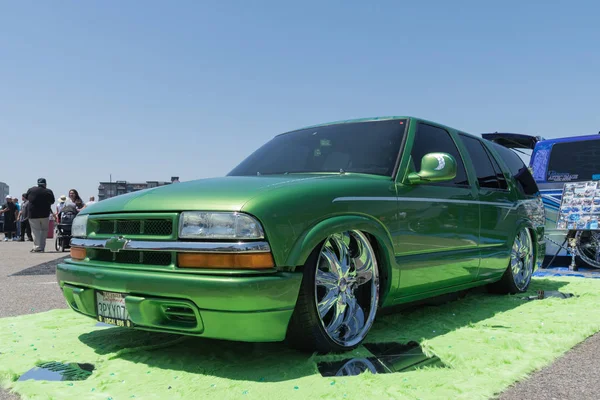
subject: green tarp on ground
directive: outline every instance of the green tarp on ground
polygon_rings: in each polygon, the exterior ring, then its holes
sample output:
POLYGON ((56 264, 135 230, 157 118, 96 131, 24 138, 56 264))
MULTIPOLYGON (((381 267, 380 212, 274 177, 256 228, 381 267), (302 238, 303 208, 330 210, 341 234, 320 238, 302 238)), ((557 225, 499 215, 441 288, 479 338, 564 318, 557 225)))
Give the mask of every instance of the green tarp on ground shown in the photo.
POLYGON ((115 328, 96 327, 95 321, 68 310, 58 310, 30 315, 0 319, 0 384, 27 399, 243 399, 378 399, 397 398, 420 399, 487 399, 536 370, 548 364, 574 346, 600 330, 600 280, 573 278, 535 278, 527 295, 534 295, 539 289, 569 292, 578 296, 567 299, 551 298, 525 302, 521 296, 499 296, 483 293, 470 293, 466 298, 438 306, 421 307, 378 318, 366 342, 419 342, 428 354, 438 356, 446 367, 429 367, 409 372, 373 375, 368 373, 352 377, 322 377, 317 368, 317 362, 372 355, 362 346, 350 354, 324 356, 299 353, 280 344, 236 343, 115 328), (39 364, 47 361, 92 363, 96 368, 88 379, 74 382, 17 381, 22 374, 39 364))

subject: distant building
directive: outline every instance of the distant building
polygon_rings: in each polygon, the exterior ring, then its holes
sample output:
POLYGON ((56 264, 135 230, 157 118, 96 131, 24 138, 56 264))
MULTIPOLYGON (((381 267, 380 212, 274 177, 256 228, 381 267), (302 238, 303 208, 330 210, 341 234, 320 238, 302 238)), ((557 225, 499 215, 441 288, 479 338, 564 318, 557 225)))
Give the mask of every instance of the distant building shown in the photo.
POLYGON ((3 182, 0 182, 0 204, 3 204, 7 195, 10 195, 9 189, 9 185, 3 182))
POLYGON ((105 182, 100 182, 98 189, 98 201, 100 201, 113 197, 137 191, 171 184, 172 183, 179 183, 179 177, 172 177, 171 182, 159 181, 147 181, 143 183, 133 183, 125 181, 105 182))

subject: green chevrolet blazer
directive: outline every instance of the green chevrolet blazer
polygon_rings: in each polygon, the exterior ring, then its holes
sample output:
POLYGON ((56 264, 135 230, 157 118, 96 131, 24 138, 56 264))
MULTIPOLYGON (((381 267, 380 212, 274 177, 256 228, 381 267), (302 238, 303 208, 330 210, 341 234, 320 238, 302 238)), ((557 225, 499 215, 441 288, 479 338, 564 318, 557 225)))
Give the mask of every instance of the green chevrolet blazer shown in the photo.
POLYGON ((359 345, 367 335, 380 309, 483 285, 494 292, 515 294, 526 291, 533 273, 545 254, 544 230, 545 214, 538 188, 527 167, 512 150, 444 125, 412 117, 382 117, 321 124, 280 134, 251 154, 225 177, 195 180, 118 196, 90 206, 78 215, 72 227, 71 256, 57 267, 57 278, 67 303, 74 311, 106 323, 129 328, 249 342, 285 341, 300 349, 323 352, 346 351, 359 345))

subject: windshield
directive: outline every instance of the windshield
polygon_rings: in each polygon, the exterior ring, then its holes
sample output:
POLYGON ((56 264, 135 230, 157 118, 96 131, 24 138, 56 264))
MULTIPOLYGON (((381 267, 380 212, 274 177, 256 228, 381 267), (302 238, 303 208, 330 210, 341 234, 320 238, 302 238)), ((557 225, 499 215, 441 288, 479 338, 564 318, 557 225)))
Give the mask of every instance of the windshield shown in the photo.
POLYGON ((393 172, 406 126, 406 120, 392 120, 336 124, 300 130, 277 136, 257 150, 230 172, 228 176, 238 176, 322 172, 351 172, 391 176, 393 172))
POLYGON ((596 180, 600 179, 600 138, 597 140, 590 140, 571 142, 556 143, 553 145, 547 171, 547 181, 557 182, 582 181, 596 180))

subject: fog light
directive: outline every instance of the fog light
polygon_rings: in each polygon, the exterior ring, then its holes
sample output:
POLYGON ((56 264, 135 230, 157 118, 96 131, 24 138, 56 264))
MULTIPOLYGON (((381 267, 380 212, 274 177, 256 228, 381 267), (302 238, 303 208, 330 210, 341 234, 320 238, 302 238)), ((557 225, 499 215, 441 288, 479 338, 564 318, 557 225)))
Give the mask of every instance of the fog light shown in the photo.
POLYGON ((178 253, 178 267, 184 268, 242 269, 268 269, 274 267, 274 262, 271 253, 267 252, 263 253, 233 254, 192 253, 178 253))
POLYGON ((70 250, 70 255, 72 259, 77 260, 82 260, 86 258, 86 250, 85 248, 75 247, 71 247, 70 250))

